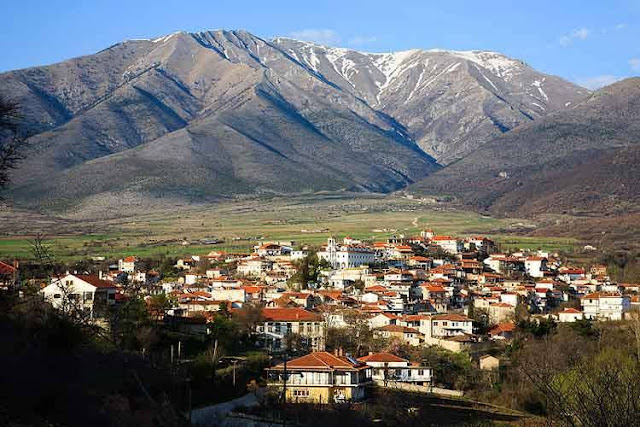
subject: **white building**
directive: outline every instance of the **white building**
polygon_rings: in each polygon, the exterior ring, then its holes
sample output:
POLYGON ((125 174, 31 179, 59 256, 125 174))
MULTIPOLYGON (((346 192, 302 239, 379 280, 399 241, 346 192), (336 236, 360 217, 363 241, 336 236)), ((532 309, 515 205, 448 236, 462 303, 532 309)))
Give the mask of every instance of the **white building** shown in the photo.
POLYGON ((427 385, 431 384, 432 372, 431 368, 411 364, 408 360, 399 357, 388 353, 370 353, 369 355, 358 358, 358 360, 365 363, 372 368, 372 378, 374 381, 387 382, 393 381, 410 383, 418 385, 427 385))
POLYGON ((361 265, 368 265, 373 263, 375 259, 375 252, 367 247, 358 245, 339 245, 334 238, 329 238, 326 249, 317 253, 319 259, 328 261, 333 268, 341 269, 357 267, 361 265))
POLYGON ((273 261, 258 257, 253 257, 241 260, 237 267, 237 273, 244 276, 250 276, 259 277, 267 272, 272 270, 274 262, 273 261))
POLYGON ((431 239, 431 243, 436 245, 446 252, 448 253, 455 254, 464 251, 464 246, 462 241, 454 237, 448 236, 435 236, 431 239))
POLYGON ((246 297, 246 293, 244 288, 238 288, 221 287, 219 288, 213 288, 211 291, 211 296, 214 300, 221 301, 246 302, 246 297))
POLYGON ((617 294, 592 293, 584 296, 581 300, 581 304, 585 319, 592 319, 617 320, 622 320, 625 312, 629 311, 630 307, 630 300, 628 296, 617 294))
POLYGON ((443 315, 436 315, 431 318, 431 337, 447 337, 465 334, 470 335, 473 333, 473 320, 467 317, 459 314, 445 314, 443 315))
POLYGON ((304 259, 308 256, 308 251, 304 250, 292 250, 290 254, 290 258, 292 262, 293 261, 304 259))
POLYGON ((524 262, 525 270, 528 275, 532 277, 539 278, 544 277, 544 272, 546 268, 547 259, 545 257, 535 256, 531 256, 526 258, 525 258, 524 262))
POLYGON ((264 347, 274 351, 278 351, 286 349, 286 341, 285 337, 289 334, 298 334, 304 339, 312 350, 317 351, 324 350, 325 344, 324 340, 325 336, 325 324, 324 319, 320 315, 301 308, 265 308, 262 311, 264 321, 257 326, 257 331, 260 336, 259 339, 264 347))
POLYGON ((115 304, 117 290, 113 282, 105 281, 94 275, 73 275, 69 274, 62 278, 53 282, 41 290, 45 299, 51 303, 53 307, 68 312, 88 312, 91 318, 102 315, 101 310, 111 305, 115 304))
POLYGON ((580 320, 584 318, 583 312, 573 308, 565 308, 564 310, 558 313, 558 321, 561 323, 574 322, 580 320))
POLYGON ((137 260, 137 258, 133 256, 129 256, 127 257, 119 260, 118 263, 118 270, 127 273, 133 273, 135 270, 135 264, 137 260))

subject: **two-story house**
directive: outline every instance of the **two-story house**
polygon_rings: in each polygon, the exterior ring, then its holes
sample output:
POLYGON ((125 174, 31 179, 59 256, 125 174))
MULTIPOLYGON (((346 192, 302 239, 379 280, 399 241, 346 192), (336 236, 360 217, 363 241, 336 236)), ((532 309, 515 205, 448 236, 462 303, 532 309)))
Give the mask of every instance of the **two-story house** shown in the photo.
POLYGON ((293 307, 291 308, 264 308, 262 311, 263 320, 258 324, 257 329, 260 341, 264 347, 272 351, 282 351, 287 349, 286 338, 288 334, 297 334, 305 341, 309 348, 315 351, 320 351, 325 349, 325 323, 321 315, 301 308, 293 307))
POLYGON ((358 358, 359 361, 363 362, 372 367, 372 380, 386 384, 391 381, 398 382, 409 383, 426 386, 430 385, 432 376, 432 369, 427 367, 413 364, 408 360, 388 353, 369 353, 369 355, 358 358))
POLYGON ((325 404, 334 402, 357 401, 365 398, 367 387, 372 384, 371 375, 371 369, 368 365, 340 352, 333 354, 323 351, 319 351, 288 361, 286 365, 282 363, 266 370, 270 385, 284 389, 284 382, 286 378, 286 399, 290 402, 309 402, 325 404))
POLYGON ((97 276, 93 275, 77 275, 69 274, 53 282, 41 290, 44 297, 55 308, 74 313, 85 312, 89 314, 91 318, 103 316, 106 308, 111 305, 115 304, 117 290, 113 282, 101 279, 97 276))
POLYGON ((625 312, 629 311, 630 307, 630 298, 627 296, 615 293, 610 294, 604 293, 592 293, 584 296, 581 300, 581 305, 584 316, 587 319, 623 320, 625 312))

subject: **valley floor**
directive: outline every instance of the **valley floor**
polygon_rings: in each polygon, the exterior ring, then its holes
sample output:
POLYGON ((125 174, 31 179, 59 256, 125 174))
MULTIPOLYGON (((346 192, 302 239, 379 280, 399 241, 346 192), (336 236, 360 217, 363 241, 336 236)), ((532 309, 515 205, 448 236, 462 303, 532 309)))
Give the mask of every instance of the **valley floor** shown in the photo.
POLYGON ((328 235, 344 236, 349 235, 355 238, 379 240, 395 234, 414 235, 424 228, 432 228, 440 234, 465 235, 482 234, 493 238, 507 249, 525 246, 555 251, 576 252, 586 243, 579 236, 561 232, 545 233, 537 221, 509 218, 495 218, 468 211, 429 199, 410 199, 396 195, 315 195, 222 201, 216 204, 196 205, 155 205, 150 208, 129 209, 125 211, 103 210, 99 216, 80 210, 57 215, 5 208, 0 209, 0 258, 31 258, 30 241, 37 235, 44 236, 54 255, 60 260, 102 256, 110 258, 134 254, 140 256, 175 256, 207 253, 213 250, 244 251, 260 240, 294 240, 299 243, 318 244, 325 242, 328 235), (214 239, 222 242, 214 244, 214 239))

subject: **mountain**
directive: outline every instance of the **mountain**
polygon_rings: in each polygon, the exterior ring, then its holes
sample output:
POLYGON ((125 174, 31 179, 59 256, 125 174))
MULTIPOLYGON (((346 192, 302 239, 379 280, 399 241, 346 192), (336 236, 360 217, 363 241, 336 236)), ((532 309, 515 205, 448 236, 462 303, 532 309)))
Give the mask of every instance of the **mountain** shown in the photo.
POLYGON ((495 139, 468 154, 465 158, 412 186, 413 191, 428 194, 445 194, 455 196, 465 203, 503 215, 531 215, 549 213, 616 215, 638 210, 640 203, 640 173, 637 165, 640 160, 640 78, 631 78, 606 87, 571 108, 556 112, 495 139))
POLYGON ((298 61, 345 90, 364 100, 375 109, 384 112, 405 126, 410 136, 426 152, 443 164, 456 160, 483 143, 498 135, 555 111, 567 108, 589 95, 589 91, 556 77, 537 72, 522 61, 512 59, 498 53, 481 51, 412 50, 390 53, 368 53, 339 48, 333 48, 279 37, 273 42, 298 61))
POLYGON ((241 194, 314 192, 339 190, 389 192, 420 180, 454 159, 460 158, 494 136, 554 111, 567 109, 588 95, 587 91, 558 78, 537 73, 523 63, 491 52, 413 51, 384 54, 371 54, 279 38, 268 42, 245 31, 210 31, 195 33, 177 33, 152 40, 125 41, 92 55, 48 66, 0 73, 0 94, 21 102, 33 149, 15 176, 11 196, 20 203, 63 207, 102 195, 139 194, 154 197, 177 197, 194 200, 241 194))

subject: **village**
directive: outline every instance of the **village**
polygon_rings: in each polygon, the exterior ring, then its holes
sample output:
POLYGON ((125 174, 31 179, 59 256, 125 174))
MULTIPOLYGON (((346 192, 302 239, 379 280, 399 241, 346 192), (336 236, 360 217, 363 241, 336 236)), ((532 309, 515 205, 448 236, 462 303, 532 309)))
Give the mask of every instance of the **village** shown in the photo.
MULTIPOLYGON (((249 333, 252 347, 269 355, 269 363, 262 373, 264 384, 285 402, 326 404, 367 400, 373 386, 449 396, 463 396, 453 383, 433 373, 439 369, 420 358, 418 349, 431 348, 462 356, 489 377, 500 371, 501 353, 524 323, 529 324, 622 321, 640 307, 639 284, 614 283, 609 279, 605 265, 593 264, 589 269, 564 265, 557 253, 524 249, 504 254, 492 240, 483 236, 460 237, 439 235, 427 228, 415 236, 394 235, 382 241, 365 241, 348 237, 329 237, 321 247, 304 246, 294 241, 258 241, 251 253, 229 253, 222 250, 176 259, 170 276, 148 268, 135 254, 120 259, 105 270, 64 272, 39 286, 41 297, 54 308, 105 326, 109 311, 135 296, 141 298, 158 323, 181 334, 205 340, 213 335, 218 319, 252 316, 249 333)), ((0 277, 5 289, 20 281, 20 263, 0 263, 0 277)), ((219 353, 235 364, 245 360, 239 355, 219 353)), ((171 360, 180 357, 178 348, 171 347, 171 360)))

